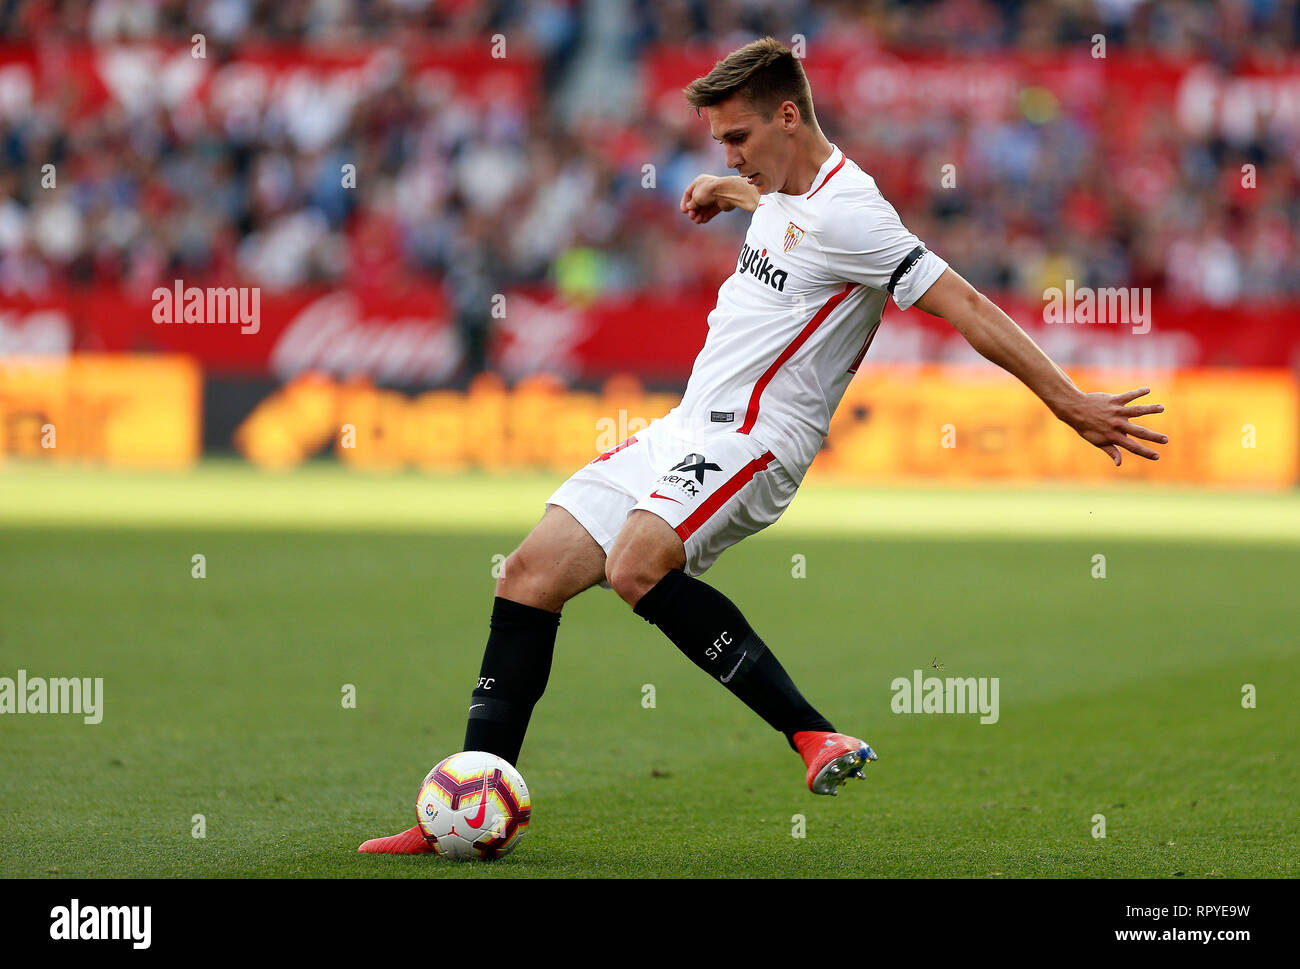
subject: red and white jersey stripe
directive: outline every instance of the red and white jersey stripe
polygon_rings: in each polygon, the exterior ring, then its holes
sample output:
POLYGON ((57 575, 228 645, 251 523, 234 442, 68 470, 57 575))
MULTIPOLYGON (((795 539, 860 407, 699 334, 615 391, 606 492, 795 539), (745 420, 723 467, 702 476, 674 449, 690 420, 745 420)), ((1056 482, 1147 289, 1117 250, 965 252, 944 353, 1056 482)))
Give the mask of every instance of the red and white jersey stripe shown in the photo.
POLYGON ((734 274, 722 284, 715 309, 708 315, 709 330, 681 403, 664 418, 693 434, 745 433, 765 445, 797 481, 801 481, 827 435, 831 418, 876 331, 888 296, 902 308, 912 306, 948 267, 905 228, 870 176, 834 146, 807 194, 800 197, 777 192, 762 196, 749 228, 734 274))

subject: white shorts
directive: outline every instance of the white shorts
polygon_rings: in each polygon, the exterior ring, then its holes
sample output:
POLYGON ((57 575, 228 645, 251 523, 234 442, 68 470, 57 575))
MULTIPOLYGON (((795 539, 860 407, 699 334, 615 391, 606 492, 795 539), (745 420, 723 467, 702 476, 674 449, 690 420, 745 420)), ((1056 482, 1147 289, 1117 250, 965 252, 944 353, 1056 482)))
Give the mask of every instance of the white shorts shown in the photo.
POLYGON ((636 509, 651 511, 666 521, 684 542, 687 574, 697 577, 711 567, 726 548, 776 522, 793 498, 798 485, 773 454, 751 436, 730 432, 702 436, 686 435, 659 419, 578 470, 546 500, 569 511, 608 555, 629 514, 636 509))

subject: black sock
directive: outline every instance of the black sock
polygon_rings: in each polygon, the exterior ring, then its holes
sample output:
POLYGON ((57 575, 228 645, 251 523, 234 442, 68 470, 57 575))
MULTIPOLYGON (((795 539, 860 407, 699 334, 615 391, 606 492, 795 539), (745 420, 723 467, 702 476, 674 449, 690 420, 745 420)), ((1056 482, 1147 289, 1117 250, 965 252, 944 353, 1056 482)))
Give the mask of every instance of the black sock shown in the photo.
POLYGON ((533 707, 544 692, 549 676, 560 615, 496 596, 491 619, 491 628, 480 671, 479 681, 472 694, 463 749, 489 751, 516 766, 533 707))
POLYGON ((681 570, 671 570, 639 600, 633 611, 662 630, 693 663, 721 682, 773 728, 783 733, 794 748, 793 734, 802 730, 833 731, 834 727, 807 702, 773 654, 752 629, 734 604, 724 594, 681 570))

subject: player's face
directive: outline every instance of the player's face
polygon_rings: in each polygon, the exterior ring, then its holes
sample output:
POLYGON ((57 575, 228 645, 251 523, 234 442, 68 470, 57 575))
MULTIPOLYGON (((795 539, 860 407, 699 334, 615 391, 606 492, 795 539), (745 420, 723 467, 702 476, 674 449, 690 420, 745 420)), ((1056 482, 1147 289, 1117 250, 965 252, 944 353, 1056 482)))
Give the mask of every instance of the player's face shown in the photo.
POLYGON ((794 140, 790 137, 792 130, 784 111, 778 108, 766 121, 743 97, 733 96, 727 100, 707 109, 711 133, 724 147, 726 164, 748 179, 763 195, 779 190, 784 186, 794 153, 794 140))

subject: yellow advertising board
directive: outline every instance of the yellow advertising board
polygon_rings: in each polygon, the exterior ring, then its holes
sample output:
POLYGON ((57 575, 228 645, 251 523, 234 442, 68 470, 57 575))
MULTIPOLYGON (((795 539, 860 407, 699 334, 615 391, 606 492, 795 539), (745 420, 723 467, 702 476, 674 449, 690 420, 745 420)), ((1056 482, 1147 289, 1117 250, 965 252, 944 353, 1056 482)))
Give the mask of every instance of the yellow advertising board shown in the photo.
MULTIPOLYGON (((1054 417, 1033 394, 1012 377, 990 368, 953 369, 937 367, 864 369, 849 388, 833 420, 826 447, 813 465, 812 475, 846 481, 883 482, 900 479, 993 480, 1143 480, 1235 486, 1286 486, 1297 482, 1300 396, 1294 375, 1280 370, 1188 370, 1142 375, 1078 370, 1070 375, 1083 390, 1115 393, 1150 385, 1153 393, 1135 403, 1164 403, 1166 411, 1137 421, 1169 435, 1157 463, 1127 453, 1121 469, 1054 417)), ((553 377, 531 377, 508 389, 499 378, 485 374, 466 392, 439 390, 412 397, 359 382, 340 383, 324 376, 301 376, 264 401, 237 430, 236 445, 250 460, 267 467, 290 467, 328 446, 344 464, 360 469, 391 470, 409 467, 446 471, 475 467, 490 470, 541 468, 570 472, 666 413, 679 399, 676 394, 646 394, 633 376, 613 377, 599 393, 571 391, 553 377)))
POLYGON ((851 384, 831 425, 828 447, 813 466, 820 475, 882 482, 895 477, 964 480, 1139 480, 1243 486, 1283 486, 1297 482, 1300 397, 1294 375, 1282 370, 1191 369, 1150 374, 1073 370, 1070 377, 1083 391, 1117 393, 1149 385, 1153 391, 1133 404, 1162 403, 1166 411, 1134 420, 1169 436, 1169 444, 1151 446, 1161 455, 1156 463, 1125 451, 1121 469, 1055 417, 1025 386, 1001 371, 929 368, 913 370, 871 370, 851 384))
POLYGON ((64 359, 0 358, 0 459, 21 458, 64 463, 93 463, 132 468, 184 468, 195 464, 201 448, 201 373, 197 364, 187 357, 146 355, 77 355, 64 359))

